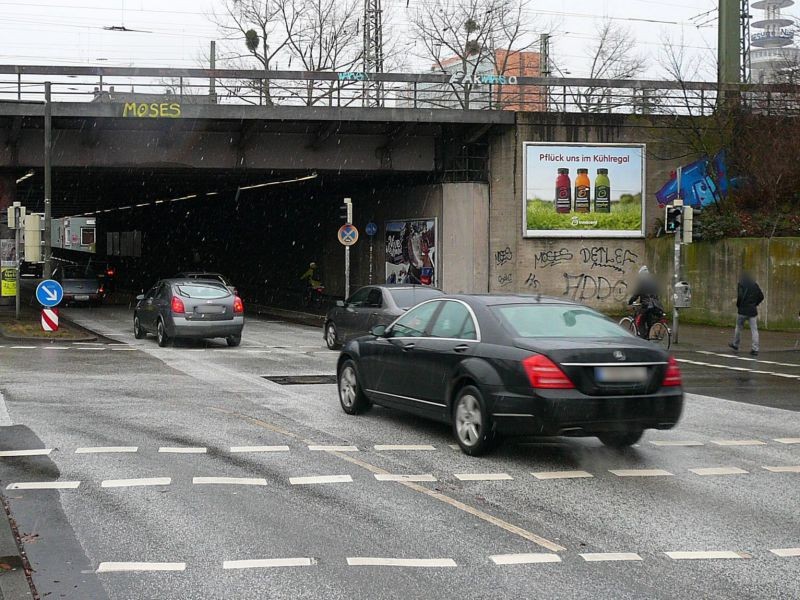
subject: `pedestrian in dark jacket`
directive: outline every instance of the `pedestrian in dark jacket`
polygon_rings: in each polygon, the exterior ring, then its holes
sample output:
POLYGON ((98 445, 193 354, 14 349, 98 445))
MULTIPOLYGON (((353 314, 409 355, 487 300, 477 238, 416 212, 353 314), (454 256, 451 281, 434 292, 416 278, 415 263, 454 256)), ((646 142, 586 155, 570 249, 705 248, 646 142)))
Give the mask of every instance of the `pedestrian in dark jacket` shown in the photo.
POLYGON ((752 343, 751 356, 757 356, 759 352, 759 336, 757 322, 757 308, 764 299, 764 294, 759 286, 749 273, 743 272, 740 278, 737 289, 737 318, 733 341, 729 346, 735 351, 739 350, 744 323, 748 320, 751 332, 752 343))

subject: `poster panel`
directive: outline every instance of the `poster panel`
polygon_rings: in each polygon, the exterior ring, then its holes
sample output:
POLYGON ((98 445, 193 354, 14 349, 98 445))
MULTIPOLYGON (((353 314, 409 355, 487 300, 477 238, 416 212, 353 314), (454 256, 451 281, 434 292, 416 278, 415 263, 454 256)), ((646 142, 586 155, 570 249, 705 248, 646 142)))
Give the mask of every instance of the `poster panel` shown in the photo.
POLYGON ((391 284, 403 283, 438 286, 438 273, 436 265, 437 218, 419 218, 385 221, 385 282, 391 284))
POLYGON ((578 238, 601 237, 645 237, 645 145, 593 144, 557 144, 526 142, 523 147, 524 170, 523 233, 524 237, 574 237, 578 238))

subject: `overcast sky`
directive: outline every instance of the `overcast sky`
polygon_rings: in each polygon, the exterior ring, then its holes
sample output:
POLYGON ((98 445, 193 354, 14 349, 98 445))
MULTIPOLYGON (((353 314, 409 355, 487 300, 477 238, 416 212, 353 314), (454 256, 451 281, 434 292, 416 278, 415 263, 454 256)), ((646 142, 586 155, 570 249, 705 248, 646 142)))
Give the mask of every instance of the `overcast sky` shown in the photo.
MULTIPOLYGON (((219 9, 221 0, 15 0, 0 0, 0 64, 37 64, 194 67, 201 65, 210 41, 220 37, 208 15, 215 6, 219 9), (124 25, 128 28, 145 30, 149 33, 103 31, 103 26, 124 25)), ((711 77, 715 71, 716 25, 716 0, 532 0, 529 15, 543 29, 553 31, 552 58, 572 76, 588 75, 587 52, 592 44, 594 31, 599 19, 609 17, 629 28, 640 52, 649 57, 646 78, 665 78, 657 60, 663 40, 668 36, 702 59, 711 77)), ((403 33, 409 10, 413 10, 420 0, 384 0, 384 7, 398 32, 403 33)), ((417 58, 408 70, 423 71, 426 63, 417 58)), ((795 15, 796 6, 786 11, 795 15)))

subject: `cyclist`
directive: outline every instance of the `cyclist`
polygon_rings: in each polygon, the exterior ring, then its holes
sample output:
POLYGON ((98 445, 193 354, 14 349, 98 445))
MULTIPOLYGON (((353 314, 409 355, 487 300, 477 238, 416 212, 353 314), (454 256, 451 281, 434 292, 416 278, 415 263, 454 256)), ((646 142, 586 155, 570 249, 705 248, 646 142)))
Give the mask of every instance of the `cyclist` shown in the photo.
POLYGON ((306 281, 306 286, 304 296, 307 303, 314 297, 314 292, 322 287, 322 282, 316 262, 312 261, 309 265, 309 267, 300 278, 301 281, 306 281))
POLYGON ((646 265, 641 267, 639 271, 635 290, 628 303, 630 305, 639 302, 634 318, 635 323, 638 336, 648 340, 650 328, 663 315, 663 307, 659 298, 660 292, 658 284, 646 265))

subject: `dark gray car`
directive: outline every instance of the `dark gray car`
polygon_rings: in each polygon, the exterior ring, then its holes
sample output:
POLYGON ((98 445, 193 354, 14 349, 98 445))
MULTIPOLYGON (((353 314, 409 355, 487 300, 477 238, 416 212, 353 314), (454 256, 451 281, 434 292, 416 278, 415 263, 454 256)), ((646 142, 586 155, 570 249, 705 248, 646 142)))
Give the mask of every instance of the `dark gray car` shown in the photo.
POLYGON ((142 339, 149 333, 156 333, 159 346, 166 346, 173 338, 225 338, 229 346, 238 346, 241 341, 241 335, 244 323, 244 309, 242 300, 225 286, 217 282, 185 279, 166 279, 158 282, 145 294, 137 296, 137 304, 134 313, 134 334, 137 339, 142 339))
POLYGON ((52 278, 61 284, 63 291, 63 300, 64 304, 83 303, 98 304, 102 301, 104 290, 96 272, 91 266, 67 265, 60 265, 54 270, 52 278))
POLYGON ((414 285, 386 285, 367 286, 360 288, 345 302, 339 301, 327 314, 324 326, 324 338, 329 349, 337 349, 348 340, 367 334, 375 325, 388 325, 407 310, 421 302, 443 295, 442 291, 428 286, 414 285))

